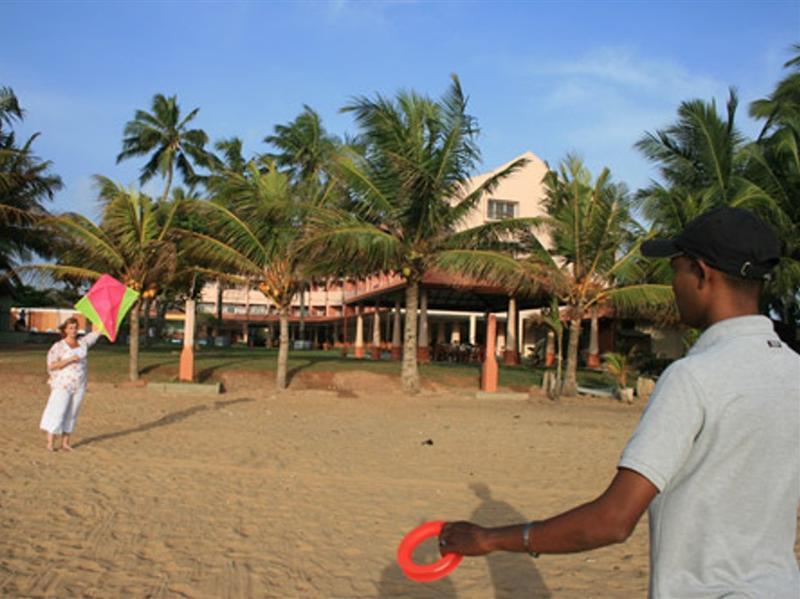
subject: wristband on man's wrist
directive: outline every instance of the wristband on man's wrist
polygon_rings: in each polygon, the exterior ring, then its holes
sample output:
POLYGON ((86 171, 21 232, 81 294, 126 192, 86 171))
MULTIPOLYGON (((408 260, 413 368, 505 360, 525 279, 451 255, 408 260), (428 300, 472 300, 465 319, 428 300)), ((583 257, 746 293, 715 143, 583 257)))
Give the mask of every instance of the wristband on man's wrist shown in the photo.
POLYGON ((522 534, 523 538, 523 546, 525 551, 533 558, 539 558, 540 553, 531 550, 530 545, 530 529, 537 523, 534 521, 530 521, 524 525, 522 534))

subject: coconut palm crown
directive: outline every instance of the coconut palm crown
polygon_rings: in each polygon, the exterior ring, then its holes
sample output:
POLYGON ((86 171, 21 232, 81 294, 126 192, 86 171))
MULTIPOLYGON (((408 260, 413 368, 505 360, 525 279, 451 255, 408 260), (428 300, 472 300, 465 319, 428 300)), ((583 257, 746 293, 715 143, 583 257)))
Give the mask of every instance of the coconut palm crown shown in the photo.
POLYGON ((168 97, 157 93, 153 98, 150 113, 139 109, 135 113, 134 118, 125 125, 122 150, 117 157, 117 163, 130 158, 149 155, 149 159, 142 168, 139 181, 142 185, 157 175, 161 175, 165 180, 165 187, 162 196, 162 203, 167 201, 175 168, 179 171, 187 184, 192 185, 197 182, 198 176, 193 165, 207 166, 212 159, 204 147, 209 138, 202 129, 189 129, 189 124, 197 115, 199 108, 195 108, 182 118, 176 95, 168 97))
POLYGON ((629 198, 625 185, 613 183, 606 168, 595 180, 577 156, 569 155, 556 170, 549 171, 544 178, 546 193, 544 204, 546 216, 536 219, 535 226, 518 233, 519 243, 516 260, 498 261, 488 269, 467 269, 468 273, 521 289, 540 289, 555 297, 564 308, 570 324, 563 395, 577 394, 577 378, 578 350, 582 319, 591 310, 595 319, 597 306, 611 305, 621 313, 662 313, 674 302, 670 284, 652 281, 653 264, 641 256, 639 246, 646 236, 632 220, 629 209, 629 198), (543 244, 541 239, 550 239, 548 245, 543 244))
POLYGON ((545 178, 546 194, 545 207, 548 215, 543 224, 552 242, 552 248, 537 247, 537 239, 529 236, 527 268, 548 289, 567 306, 570 327, 565 378, 563 392, 573 396, 577 390, 576 374, 581 322, 587 311, 605 304, 614 305, 621 313, 664 309, 673 303, 672 287, 665 283, 647 282, 650 263, 641 256, 639 247, 644 235, 631 218, 629 197, 625 185, 613 183, 607 168, 593 181, 590 173, 576 156, 568 156, 557 171, 549 171, 545 178))
MULTIPOLYGON (((719 115, 714 101, 695 100, 684 102, 679 107, 676 121, 666 129, 647 134, 636 146, 658 167, 662 180, 639 192, 638 199, 645 215, 663 234, 674 235, 680 232, 690 220, 715 207, 725 205, 750 209, 775 227, 790 253, 800 247, 796 193, 800 170, 800 75, 797 71, 800 61, 796 56, 785 65, 795 71, 778 84, 773 95, 751 104, 751 115, 765 120, 760 139, 748 144, 735 127, 736 93, 731 89, 725 117, 719 115)), ((800 266, 797 261, 785 258, 776 269, 772 283, 766 287, 765 301, 784 316, 785 321, 797 320, 786 311, 798 313, 797 287, 800 280, 800 266)))
POLYGON ((336 175, 350 188, 350 210, 330 209, 316 213, 312 221, 312 230, 305 247, 312 257, 309 262, 317 274, 334 273, 361 276, 383 271, 395 272, 406 280, 405 303, 406 312, 402 372, 403 388, 411 394, 419 390, 417 360, 417 316, 419 285, 426 272, 439 267, 460 274, 463 265, 470 264, 475 273, 488 263, 514 259, 488 250, 501 248, 514 226, 503 221, 461 231, 463 220, 476 208, 480 199, 495 188, 499 182, 522 166, 525 160, 517 160, 473 189, 467 184, 479 163, 480 155, 476 142, 477 124, 466 112, 467 101, 457 77, 453 76, 450 88, 439 102, 412 92, 401 92, 392 100, 379 95, 373 98, 359 97, 342 110, 353 114, 360 130, 358 139, 365 146, 364 154, 352 151, 337 159, 336 175))
POLYGON ((318 208, 326 200, 324 191, 313 197, 299 194, 288 173, 279 170, 274 163, 258 163, 251 160, 243 173, 229 172, 215 189, 218 194, 210 201, 189 202, 187 209, 203 218, 203 230, 182 230, 184 251, 198 262, 197 272, 234 283, 253 285, 275 304, 278 310, 280 323, 280 340, 276 386, 280 391, 286 387, 289 337, 288 322, 292 300, 306 280, 304 259, 299 251, 305 230, 304 223, 309 213, 318 208))
POLYGON ((794 56, 783 65, 792 71, 777 84, 775 90, 766 98, 755 101, 750 106, 750 115, 765 122, 759 139, 746 147, 748 177, 755 182, 775 200, 776 208, 765 215, 777 229, 786 247, 786 255, 776 269, 772 282, 767 286, 767 300, 773 312, 779 314, 783 324, 794 328, 793 334, 786 335, 797 340, 796 330, 800 324, 800 231, 800 203, 796 193, 800 186, 800 44, 795 44, 792 49, 794 56))
POLYGON ((62 187, 61 178, 51 172, 52 162, 41 159, 34 154, 32 146, 40 133, 33 134, 21 145, 17 144, 15 133, 12 127, 15 121, 23 120, 24 112, 13 90, 7 87, 0 87, 0 287, 6 287, 9 278, 16 279, 12 268, 21 261, 31 260, 32 251, 44 256, 51 256, 52 246, 47 235, 37 227, 38 221, 49 214, 43 203, 53 198, 55 192, 62 187))
POLYGON ((291 122, 285 125, 276 125, 272 134, 265 137, 264 142, 270 144, 278 151, 274 154, 268 154, 267 157, 274 159, 278 167, 289 170, 296 181, 324 181, 335 154, 341 145, 340 140, 326 131, 318 113, 308 106, 304 106, 303 111, 291 122))
MULTIPOLYGON (((95 182, 99 190, 98 199, 102 213, 99 226, 80 213, 67 213, 48 218, 42 222, 52 233, 51 242, 59 248, 56 264, 28 264, 19 268, 57 279, 75 281, 94 281, 104 274, 113 276, 131 288, 149 295, 168 283, 175 273, 177 251, 173 236, 174 217, 180 206, 179 201, 161 205, 139 191, 125 188, 105 177, 95 176, 95 182)), ((129 376, 131 380, 138 380, 139 300, 130 309, 130 345, 129 376)))

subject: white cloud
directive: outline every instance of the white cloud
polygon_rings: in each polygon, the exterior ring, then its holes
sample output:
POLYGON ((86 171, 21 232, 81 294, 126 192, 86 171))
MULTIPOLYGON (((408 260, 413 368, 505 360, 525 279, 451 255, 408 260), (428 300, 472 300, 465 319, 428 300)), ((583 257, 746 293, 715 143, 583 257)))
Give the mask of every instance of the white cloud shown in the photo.
POLYGON ((726 85, 712 77, 690 73, 685 67, 672 61, 647 59, 637 56, 631 49, 604 47, 592 51, 577 59, 566 61, 557 61, 529 68, 531 74, 555 78, 563 86, 568 84, 574 86, 574 82, 579 81, 584 92, 589 91, 594 85, 609 86, 631 93, 657 97, 664 101, 682 100, 697 97, 706 98, 714 96, 727 89, 726 85))
POLYGON ((99 216, 97 205, 97 191, 93 178, 84 176, 72 181, 66 178, 64 188, 56 197, 51 210, 58 213, 65 212, 78 212, 94 220, 99 216))
MULTIPOLYGON (((540 122, 558 122, 557 126, 547 126, 550 146, 560 149, 559 158, 569 151, 578 151, 595 171, 607 164, 616 178, 625 180, 633 187, 645 184, 656 173, 633 146, 644 134, 667 126, 675 121, 677 108, 682 101, 698 98, 708 101, 715 98, 721 113, 728 96, 728 85, 708 75, 694 73, 675 61, 647 59, 626 48, 602 47, 575 59, 528 66, 526 73, 535 77, 543 93, 531 100, 531 117, 540 122)), ((746 111, 743 103, 737 113, 737 123, 746 124, 746 111)))

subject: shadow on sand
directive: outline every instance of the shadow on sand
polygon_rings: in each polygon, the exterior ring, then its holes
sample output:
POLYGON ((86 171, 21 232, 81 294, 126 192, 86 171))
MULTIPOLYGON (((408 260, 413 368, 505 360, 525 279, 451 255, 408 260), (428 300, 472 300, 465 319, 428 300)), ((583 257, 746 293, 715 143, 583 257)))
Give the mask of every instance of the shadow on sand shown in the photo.
POLYGON ((183 421, 197 413, 209 410, 218 410, 236 404, 254 402, 253 398, 242 398, 222 401, 216 401, 211 404, 205 404, 168 414, 157 420, 142 424, 136 427, 86 438, 74 444, 75 448, 86 446, 91 444, 98 443, 132 434, 144 432, 157 428, 174 424, 183 421))
MULTIPOLYGON (((293 378, 305 370, 323 363, 341 363, 349 359, 344 357, 338 352, 331 352, 329 356, 321 356, 317 355, 307 356, 303 356, 297 353, 290 353, 290 366, 287 371, 287 385, 291 385, 293 378)), ((353 358, 349 358, 354 362, 366 362, 371 366, 377 364, 387 363, 384 361, 360 360, 353 358)), ((338 368, 329 369, 321 368, 322 371, 337 372, 338 368)))
MULTIPOLYGON (((496 552, 486 556, 496 599, 512 599, 522 597, 533 599, 549 599, 551 594, 531 557, 523 553, 496 552)), ((493 499, 489 487, 483 483, 472 483, 470 488, 482 502, 471 515, 470 520, 482 526, 493 527, 521 523, 529 519, 505 502, 493 499)))
POLYGON ((162 367, 173 366, 177 365, 179 362, 175 359, 164 360, 166 361, 157 362, 153 363, 139 369, 139 375, 144 375, 156 370, 162 367))
POLYGON ((243 359, 235 359, 220 363, 213 366, 202 369, 197 372, 197 382, 205 382, 209 380, 216 371, 222 368, 227 368, 234 365, 248 362, 251 360, 243 359))

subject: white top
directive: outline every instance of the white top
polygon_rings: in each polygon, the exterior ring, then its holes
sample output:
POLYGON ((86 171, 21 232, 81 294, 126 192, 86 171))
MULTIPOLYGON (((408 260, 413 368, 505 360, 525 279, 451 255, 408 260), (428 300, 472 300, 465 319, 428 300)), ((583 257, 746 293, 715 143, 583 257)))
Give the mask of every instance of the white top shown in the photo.
POLYGON ((800 577, 794 551, 800 493, 800 357, 779 341, 768 318, 757 315, 722 320, 705 331, 685 358, 674 362, 661 376, 638 427, 624 451, 619 466, 633 470, 648 478, 660 491, 649 508, 651 577, 650 598, 685 598, 740 597, 774 599, 799 599, 800 577))
POLYGON ((70 347, 64 339, 56 342, 50 349, 47 356, 47 363, 50 387, 54 390, 76 391, 79 387, 86 385, 87 377, 87 356, 88 348, 95 344, 101 334, 97 332, 92 332, 78 339, 78 346, 74 348, 70 347), (49 365, 73 355, 77 355, 81 359, 60 369, 52 369, 49 365))

